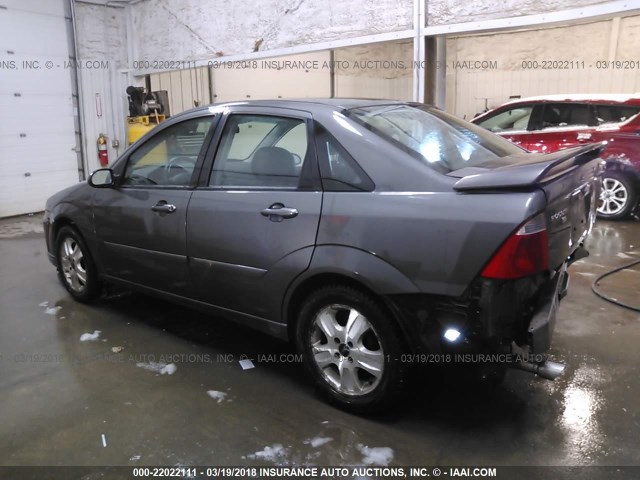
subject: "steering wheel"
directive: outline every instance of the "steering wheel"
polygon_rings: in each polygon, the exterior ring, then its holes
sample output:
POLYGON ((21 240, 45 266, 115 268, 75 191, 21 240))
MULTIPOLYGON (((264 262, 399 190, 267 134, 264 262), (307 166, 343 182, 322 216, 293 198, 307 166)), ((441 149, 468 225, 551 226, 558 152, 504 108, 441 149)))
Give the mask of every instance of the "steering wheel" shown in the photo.
POLYGON ((294 157, 294 161, 296 166, 300 166, 302 164, 302 160, 300 156, 297 154, 290 152, 293 157, 294 157))
POLYGON ((198 158, 194 156, 177 156, 170 159, 165 166, 165 176, 169 184, 171 180, 179 176, 184 176, 188 175, 190 178, 198 158))

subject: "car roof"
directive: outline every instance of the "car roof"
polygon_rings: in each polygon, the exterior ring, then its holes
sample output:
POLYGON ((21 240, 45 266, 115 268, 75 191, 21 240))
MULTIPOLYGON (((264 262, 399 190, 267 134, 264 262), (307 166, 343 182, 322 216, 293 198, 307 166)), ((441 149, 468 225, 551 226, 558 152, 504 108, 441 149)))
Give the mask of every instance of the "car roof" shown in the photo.
POLYGON ((513 104, 537 102, 585 102, 596 103, 600 102, 615 103, 625 103, 640 104, 640 93, 626 94, 608 94, 604 93, 600 94, 594 93, 588 94, 559 94, 535 96, 520 98, 504 103, 500 107, 513 104))
POLYGON ((287 108, 307 111, 312 113, 321 109, 342 110, 361 107, 384 105, 405 105, 415 103, 397 100, 385 99, 349 98, 307 98, 303 99, 276 99, 254 100, 247 100, 218 103, 200 106, 172 116, 172 118, 183 115, 213 108, 218 109, 227 106, 255 106, 277 108, 287 108))

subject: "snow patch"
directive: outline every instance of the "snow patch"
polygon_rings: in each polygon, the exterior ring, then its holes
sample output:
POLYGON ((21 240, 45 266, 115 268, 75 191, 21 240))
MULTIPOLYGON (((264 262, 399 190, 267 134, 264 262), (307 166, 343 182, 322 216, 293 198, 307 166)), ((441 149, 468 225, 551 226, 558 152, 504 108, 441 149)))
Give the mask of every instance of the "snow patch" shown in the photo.
POLYGON ((386 466, 393 460, 394 454, 393 450, 388 447, 370 447, 360 444, 356 445, 356 447, 363 456, 362 463, 365 465, 371 465, 386 466))
POLYGON ((330 442, 334 439, 330 437, 314 437, 304 441, 303 443, 309 445, 313 448, 317 448, 330 442))
POLYGON ((83 333, 80 337, 80 341, 84 342, 85 341, 97 341, 101 332, 102 331, 96 330, 92 333, 83 333))
POLYGON ((212 399, 217 400, 217 403, 222 403, 227 395, 227 393, 219 391, 214 390, 210 390, 206 392, 212 399))
POLYGON ((288 450, 281 444, 274 444, 271 446, 266 446, 263 450, 247 456, 250 459, 256 459, 270 461, 275 462, 279 460, 285 460, 288 454, 288 450))
POLYGON ((252 359, 242 359, 244 360, 240 360, 239 363, 243 370, 245 370, 255 368, 255 366, 251 360, 252 359))
POLYGON ((48 305, 48 301, 43 301, 45 302, 42 302, 38 305, 41 307, 47 307, 48 305))
POLYGON ((160 374, 166 374, 170 375, 174 374, 177 370, 177 366, 173 363, 170 363, 160 370, 160 374))
POLYGON ((56 306, 52 307, 48 307, 46 308, 44 313, 50 315, 54 315, 62 308, 59 306, 56 306))
POLYGON ((624 253, 621 252, 616 255, 616 256, 620 258, 627 259, 631 259, 632 257, 624 253))
POLYGON ((138 362, 135 366, 148 370, 153 371, 157 373, 162 375, 166 374, 171 375, 177 371, 177 367, 174 363, 166 364, 159 362, 138 362))

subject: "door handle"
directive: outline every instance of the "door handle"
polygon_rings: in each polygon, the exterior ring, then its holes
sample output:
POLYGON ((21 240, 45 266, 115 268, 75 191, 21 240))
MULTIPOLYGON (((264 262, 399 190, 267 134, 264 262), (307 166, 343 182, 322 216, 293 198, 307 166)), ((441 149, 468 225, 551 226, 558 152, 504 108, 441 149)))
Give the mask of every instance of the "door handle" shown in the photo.
POLYGON ((285 207, 282 203, 277 203, 272 205, 268 208, 262 210, 261 213, 263 216, 267 217, 272 221, 279 222, 284 219, 295 218, 298 214, 298 210, 294 208, 285 207))
POLYGON ((166 213, 174 213, 177 209, 176 205, 166 203, 165 201, 160 201, 155 205, 151 207, 151 210, 155 212, 166 213))

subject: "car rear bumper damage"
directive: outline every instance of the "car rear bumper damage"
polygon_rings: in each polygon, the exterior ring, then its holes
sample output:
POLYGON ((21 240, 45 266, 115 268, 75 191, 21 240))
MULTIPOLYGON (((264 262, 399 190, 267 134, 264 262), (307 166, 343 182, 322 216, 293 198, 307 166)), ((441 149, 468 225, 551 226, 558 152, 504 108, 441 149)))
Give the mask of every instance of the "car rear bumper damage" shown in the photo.
POLYGON ((568 266, 589 254, 580 246, 552 275, 537 275, 521 279, 508 281, 478 278, 463 297, 453 298, 424 295, 398 295, 387 298, 390 307, 398 318, 412 352, 454 363, 492 363, 528 371, 550 379, 556 378, 564 369, 563 365, 548 361, 544 354, 550 348, 560 302, 567 293, 569 282, 568 266))

